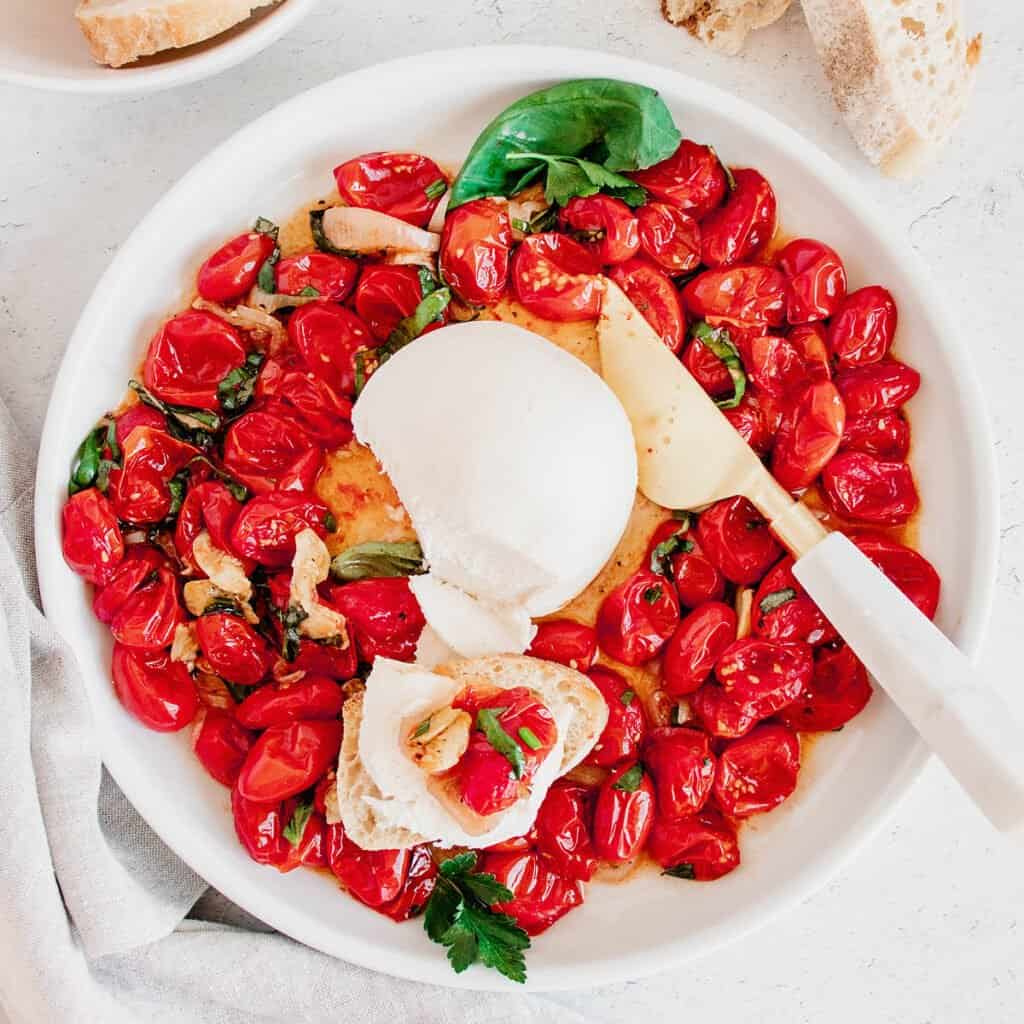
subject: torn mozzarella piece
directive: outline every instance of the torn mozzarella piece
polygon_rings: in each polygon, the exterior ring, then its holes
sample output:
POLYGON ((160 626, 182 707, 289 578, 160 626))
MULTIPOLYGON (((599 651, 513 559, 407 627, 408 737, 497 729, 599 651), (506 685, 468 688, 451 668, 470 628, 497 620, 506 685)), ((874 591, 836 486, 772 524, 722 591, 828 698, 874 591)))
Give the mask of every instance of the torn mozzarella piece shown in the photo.
POLYGON ((307 527, 295 536, 296 553, 293 559, 289 603, 302 609, 306 616, 298 626, 299 635, 315 640, 324 640, 342 637, 342 647, 349 645, 345 616, 320 602, 316 587, 328 578, 330 567, 330 555, 325 543, 313 529, 307 527))

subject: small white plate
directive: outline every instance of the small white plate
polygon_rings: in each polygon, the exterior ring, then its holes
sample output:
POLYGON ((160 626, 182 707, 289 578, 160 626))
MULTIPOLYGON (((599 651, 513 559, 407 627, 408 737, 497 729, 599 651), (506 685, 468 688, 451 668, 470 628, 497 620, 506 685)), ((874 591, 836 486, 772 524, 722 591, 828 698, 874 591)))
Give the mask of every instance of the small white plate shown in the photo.
MULTIPOLYGON (((924 384, 912 404, 914 468, 922 498, 919 544, 944 577, 938 624, 970 655, 978 648, 992 599, 998 531, 996 475, 984 404, 964 341, 970 337, 951 320, 913 251, 864 200, 852 178, 806 139, 754 106, 674 71, 604 54, 552 48, 486 47, 421 55, 358 71, 301 95, 242 129, 196 166, 159 202, 120 249, 81 317, 58 375, 44 430, 36 489, 36 542, 39 578, 47 613, 74 646, 90 695, 105 763, 130 800, 167 843, 210 883, 261 919, 311 946, 366 967, 421 981, 471 988, 501 988, 510 983, 481 967, 456 976, 417 922, 398 926, 338 892, 331 878, 303 870, 284 875, 251 862, 234 835, 227 790, 204 773, 184 736, 150 733, 121 708, 110 685, 110 635, 92 616, 88 589, 60 556, 60 523, 72 453, 99 416, 117 404, 159 321, 187 301, 198 265, 215 247, 261 215, 280 220, 329 188, 334 164, 368 150, 407 147, 456 166, 486 122, 513 100, 559 80, 606 75, 659 88, 684 136, 713 144, 728 163, 756 165, 774 185, 785 232, 818 236, 842 254, 853 288, 876 282, 890 287, 899 306, 898 354, 921 371, 924 384)), ((883 821, 921 769, 927 753, 895 706, 877 692, 865 712, 838 734, 811 743, 795 797, 742 829, 742 867, 714 884, 688 883, 647 872, 623 885, 591 884, 585 904, 535 941, 528 955, 529 988, 590 987, 664 970, 762 925, 818 889, 883 821)))
POLYGON ((109 94, 151 92, 204 79, 251 58, 281 37, 312 11, 320 0, 284 0, 278 5, 257 10, 251 19, 209 40, 184 48, 168 50, 115 70, 95 63, 74 16, 75 0, 0 0, 0 81, 47 90, 109 94))

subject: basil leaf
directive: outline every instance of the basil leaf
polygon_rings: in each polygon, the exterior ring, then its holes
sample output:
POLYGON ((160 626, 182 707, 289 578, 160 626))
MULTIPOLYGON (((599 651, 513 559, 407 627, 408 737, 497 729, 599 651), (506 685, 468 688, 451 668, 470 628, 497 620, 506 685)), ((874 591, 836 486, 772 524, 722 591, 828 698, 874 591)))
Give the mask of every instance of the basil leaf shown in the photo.
POLYGON ((291 819, 282 831, 282 835, 293 847, 297 847, 301 841, 307 824, 314 810, 312 803, 303 801, 297 804, 291 819))
POLYGON ((319 250, 330 254, 344 256, 350 258, 357 258, 358 254, 350 250, 338 248, 331 243, 326 234, 323 225, 326 209, 318 209, 309 211, 309 219, 312 237, 315 244, 319 250))
POLYGON ((163 413, 167 419, 169 431, 176 437, 202 447, 208 447, 214 436, 222 428, 222 420, 219 415, 209 410, 169 404, 157 398, 137 380, 131 379, 128 386, 138 394, 141 401, 163 413))
POLYGON ((620 696, 620 703, 625 706, 629 706, 635 698, 635 691, 627 688, 620 696))
POLYGON ((189 476, 187 472, 183 471, 177 474, 168 482, 167 486, 171 496, 171 504, 168 511, 166 519, 171 520, 175 518, 180 511, 183 504, 189 480, 189 476))
POLYGON ((682 535, 689 527, 683 524, 678 531, 658 544, 652 551, 649 563, 650 571, 671 578, 671 557, 678 553, 691 553, 694 549, 694 543, 682 535))
POLYGON ((421 722, 419 724, 413 732, 413 738, 417 738, 425 734, 430 729, 431 721, 431 717, 429 716, 421 722))
POLYGON ((660 585, 646 588, 643 592, 642 597, 647 604, 654 606, 663 595, 663 589, 660 585))
POLYGON ((691 880, 695 880, 695 874, 693 864, 686 862, 682 862, 672 867, 663 870, 662 874, 673 877, 682 879, 691 880))
POLYGON ((417 541, 403 542, 368 542, 345 549, 333 558, 331 564, 331 573, 335 578, 345 582, 369 578, 397 577, 415 575, 425 572, 423 552, 417 541))
POLYGON ((73 461, 68 486, 68 494, 72 495, 97 484, 97 480, 103 459, 102 454, 107 432, 107 427, 103 423, 89 431, 77 450, 73 461))
POLYGON ((538 160, 532 168, 509 156, 520 153, 537 153, 558 157, 592 157, 598 145, 602 149, 600 164, 609 172, 643 169, 671 156, 681 140, 668 108, 654 90, 637 84, 609 79, 587 79, 560 83, 521 98, 498 115, 479 135, 452 187, 449 208, 453 209, 473 199, 488 196, 508 196, 523 188, 532 171, 535 177, 544 162, 538 160))
POLYGON ((428 199, 437 199, 444 195, 448 188, 447 181, 443 178, 439 178, 426 187, 424 191, 428 199))
POLYGON ((723 363, 728 371, 733 383, 734 393, 730 398, 716 400, 716 404, 723 409, 737 408, 746 392, 747 378, 738 351, 726 328, 713 328, 705 321, 696 321, 691 330, 691 335, 697 339, 723 363))
POLYGON ((296 297, 312 298, 319 297, 321 294, 319 290, 311 285, 307 285, 302 288, 296 297))
POLYGON ((793 588, 784 588, 768 594, 759 602, 759 607, 762 615, 766 615, 787 603, 797 598, 799 593, 793 588))
POLYGON ((261 266, 257 279, 257 287, 262 291, 268 294, 274 294, 277 290, 275 267, 281 257, 280 247, 276 246, 261 266))
POLYGON ((613 784, 612 788, 618 790, 626 792, 634 792, 640 787, 643 777, 643 768, 638 762, 627 771, 613 784))
POLYGON ((441 319, 451 299, 451 292, 449 288, 443 287, 432 291, 424 297, 410 316, 401 320, 391 333, 385 343, 375 350, 378 367, 416 338, 432 323, 441 319))
POLYGON ((524 754, 521 747, 503 728, 494 709, 484 708, 477 711, 476 725, 484 734, 487 740, 494 750, 508 760, 517 779, 522 777, 526 767, 524 754))
POLYGON ((217 389, 218 399, 223 409, 229 412, 238 412, 251 401, 260 368, 264 360, 263 353, 253 352, 248 355, 244 363, 229 372, 220 382, 217 389))
POLYGON ((518 729, 518 734, 520 738, 531 750, 535 751, 541 749, 542 745, 541 741, 529 727, 523 726, 518 729))
POLYGON ((276 223, 266 218, 258 217, 253 226, 253 231, 260 234, 264 234, 269 236, 276 242, 279 236, 279 228, 276 223))
POLYGON ((202 616, 217 614, 228 614, 236 616, 243 616, 242 610, 236 601, 227 597, 217 597, 210 601, 204 608, 202 612, 202 616))
POLYGON ((435 291, 440 287, 440 282, 427 267, 421 266, 417 268, 421 287, 421 296, 425 298, 426 296, 435 291))
POLYGON ((298 605, 289 605, 287 609, 281 616, 283 628, 282 647, 282 658, 291 664, 298 656, 302 638, 299 629, 303 621, 308 617, 308 613, 298 605))

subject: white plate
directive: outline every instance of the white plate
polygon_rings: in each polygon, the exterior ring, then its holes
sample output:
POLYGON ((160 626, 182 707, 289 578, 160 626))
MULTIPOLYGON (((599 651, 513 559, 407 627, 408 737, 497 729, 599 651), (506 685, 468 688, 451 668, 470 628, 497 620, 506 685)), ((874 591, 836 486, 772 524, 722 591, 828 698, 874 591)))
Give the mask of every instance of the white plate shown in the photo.
MULTIPOLYGON (((435 53, 373 67, 333 81, 290 101, 239 132, 196 166, 145 218, 117 255, 81 318, 57 378, 40 452, 36 516, 38 568, 46 610, 77 651, 92 700, 106 764, 129 798, 169 845, 210 882, 253 914, 299 940, 352 962, 408 978, 462 987, 495 988, 506 982, 481 968, 456 976, 416 922, 399 927, 336 892, 330 879, 302 870, 285 876, 251 862, 234 837, 226 790, 206 776, 182 737, 149 733, 120 708, 108 679, 110 639, 90 614, 88 589, 61 560, 59 524, 71 454, 95 420, 118 401, 160 318, 185 302, 197 265, 215 246, 262 215, 281 219, 330 188, 333 165, 366 150, 403 147, 457 163, 487 120, 516 97, 561 79, 603 75, 641 82, 660 89, 685 135, 714 144, 727 162, 756 165, 774 184, 786 232, 814 234, 836 247, 845 260, 853 286, 884 282, 900 304, 898 352, 923 372, 923 387, 913 403, 914 462, 923 501, 919 546, 939 567, 945 586, 938 622, 968 653, 977 650, 992 597, 997 530, 996 479, 983 401, 961 339, 913 254, 866 205, 846 173, 802 137, 754 107, 675 72, 620 58, 563 49, 498 47, 435 53)), ((608 983, 668 968, 764 924, 775 912, 794 906, 818 888, 881 822, 921 769, 926 754, 897 709, 878 693, 863 714, 839 734, 820 738, 809 755, 796 797, 743 830, 741 868, 715 884, 690 884, 651 873, 620 886, 591 885, 586 904, 537 940, 528 956, 531 988, 552 989, 608 983)))
POLYGON ((263 8, 245 22, 209 40, 185 48, 169 50, 118 69, 103 67, 94 61, 74 16, 75 0, 0 0, 0 81, 49 90, 113 94, 156 91, 209 77, 252 57, 280 38, 313 10, 319 0, 285 0, 276 7, 263 8))

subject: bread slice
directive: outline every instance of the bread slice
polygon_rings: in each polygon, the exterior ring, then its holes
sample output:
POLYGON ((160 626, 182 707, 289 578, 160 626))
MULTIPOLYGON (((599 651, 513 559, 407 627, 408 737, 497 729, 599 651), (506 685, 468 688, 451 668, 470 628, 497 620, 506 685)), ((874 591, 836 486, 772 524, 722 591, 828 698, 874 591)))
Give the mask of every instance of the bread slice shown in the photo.
POLYGON ((858 144, 870 160, 888 174, 905 178, 919 171, 948 139, 965 109, 981 50, 981 36, 969 40, 963 27, 961 0, 803 0, 804 14, 830 81, 835 100, 858 144))
POLYGON ((694 37, 727 54, 734 55, 739 52, 750 31, 769 25, 782 16, 790 5, 791 0, 662 0, 662 14, 671 23, 686 28, 694 37))
POLYGON ((88 42, 94 59, 101 64, 118 67, 163 50, 191 45, 210 38, 247 19, 255 9, 278 0, 80 0, 75 15, 88 42))

